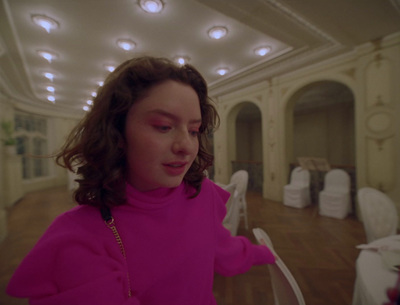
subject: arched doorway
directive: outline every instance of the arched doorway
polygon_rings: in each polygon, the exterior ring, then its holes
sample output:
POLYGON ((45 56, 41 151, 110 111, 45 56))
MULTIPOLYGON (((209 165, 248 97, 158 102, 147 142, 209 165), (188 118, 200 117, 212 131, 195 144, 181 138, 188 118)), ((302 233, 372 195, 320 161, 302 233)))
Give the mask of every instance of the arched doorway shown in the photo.
POLYGON ((262 149, 261 122, 261 113, 259 108, 253 102, 242 102, 233 108, 230 114, 230 127, 228 133, 235 133, 229 136, 232 141, 229 146, 234 151, 229 154, 231 157, 232 173, 241 169, 247 170, 249 174, 249 179, 248 190, 259 192, 262 192, 263 178, 262 159, 263 153, 262 149))
MULTIPOLYGON (((341 168, 347 171, 350 175, 352 179, 353 193, 355 188, 355 147, 354 96, 351 90, 344 84, 334 81, 319 81, 307 85, 297 91, 290 100, 288 105, 290 110, 289 114, 288 122, 291 122, 290 131, 291 137, 287 140, 290 151, 288 151, 290 172, 298 163, 298 157, 314 157, 326 159, 332 168, 341 168)), ((318 193, 322 187, 324 174, 323 172, 312 173, 313 177, 312 194, 313 202, 318 202, 318 193)))

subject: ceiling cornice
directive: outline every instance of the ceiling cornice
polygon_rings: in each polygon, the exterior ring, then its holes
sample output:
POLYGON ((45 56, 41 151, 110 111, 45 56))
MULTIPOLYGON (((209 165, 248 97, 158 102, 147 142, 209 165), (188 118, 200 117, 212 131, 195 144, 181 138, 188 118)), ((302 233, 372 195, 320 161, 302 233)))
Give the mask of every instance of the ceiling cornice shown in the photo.
POLYGON ((266 62, 263 64, 255 66, 222 80, 210 84, 209 89, 211 95, 215 97, 243 88, 252 84, 288 73, 336 56, 338 56, 351 51, 350 49, 339 45, 332 46, 326 45, 311 50, 306 48, 295 50, 271 61, 266 62))

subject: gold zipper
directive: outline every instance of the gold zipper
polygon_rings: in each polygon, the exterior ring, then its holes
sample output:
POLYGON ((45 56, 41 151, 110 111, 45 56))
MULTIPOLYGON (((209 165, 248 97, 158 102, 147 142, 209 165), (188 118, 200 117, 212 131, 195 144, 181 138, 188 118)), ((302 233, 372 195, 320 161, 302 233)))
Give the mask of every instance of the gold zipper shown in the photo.
MULTIPOLYGON (((120 250, 125 260, 125 262, 127 262, 125 250, 122 240, 119 234, 115 224, 114 218, 111 215, 111 217, 108 221, 106 220, 104 221, 108 228, 111 229, 112 232, 120 248, 120 250)), ((128 289, 128 297, 131 297, 132 295, 131 283, 129 273, 127 270, 128 289)))

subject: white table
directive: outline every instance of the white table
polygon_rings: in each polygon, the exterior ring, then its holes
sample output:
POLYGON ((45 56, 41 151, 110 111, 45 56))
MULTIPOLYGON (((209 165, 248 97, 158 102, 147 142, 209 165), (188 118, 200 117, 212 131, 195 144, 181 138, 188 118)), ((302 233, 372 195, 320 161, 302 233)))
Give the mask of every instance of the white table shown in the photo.
MULTIPOLYGON (((352 305, 381 305, 389 301, 386 292, 387 288, 391 288, 395 286, 398 278, 398 272, 391 270, 385 265, 379 252, 365 249, 361 251, 356 261, 356 278, 352 305)), ((368 245, 387 245, 400 248, 400 234, 373 241, 373 242, 368 245)))

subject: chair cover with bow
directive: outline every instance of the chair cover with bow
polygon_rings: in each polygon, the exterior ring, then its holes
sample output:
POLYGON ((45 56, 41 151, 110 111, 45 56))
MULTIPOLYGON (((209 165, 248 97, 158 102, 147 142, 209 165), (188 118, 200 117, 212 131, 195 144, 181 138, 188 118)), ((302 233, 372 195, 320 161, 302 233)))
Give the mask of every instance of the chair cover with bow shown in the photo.
POLYGON ((217 184, 220 186, 231 194, 226 204, 227 213, 223 221, 223 226, 230 231, 230 232, 232 236, 236 236, 240 221, 240 208, 241 208, 239 199, 238 194, 235 183, 231 183, 227 185, 217 184))
POLYGON ((236 184, 236 190, 238 193, 238 198, 240 205, 240 217, 244 217, 245 227, 247 230, 248 228, 247 205, 246 199, 246 195, 248 183, 249 176, 247 171, 245 170, 241 170, 237 171, 231 176, 230 183, 236 184))
POLYGON ((284 198, 283 203, 287 206, 299 208, 303 208, 311 204, 310 193, 310 175, 309 171, 300 167, 293 168, 291 175, 290 184, 284 186, 284 198))
POLYGON ((384 193, 373 188, 365 187, 358 190, 358 202, 368 243, 369 243, 377 239, 397 234, 398 222, 398 212, 392 200, 384 193))
POLYGON ((344 219, 351 211, 350 177, 348 173, 341 169, 332 169, 325 175, 324 184, 324 188, 319 194, 319 214, 325 216, 341 219, 344 219))

